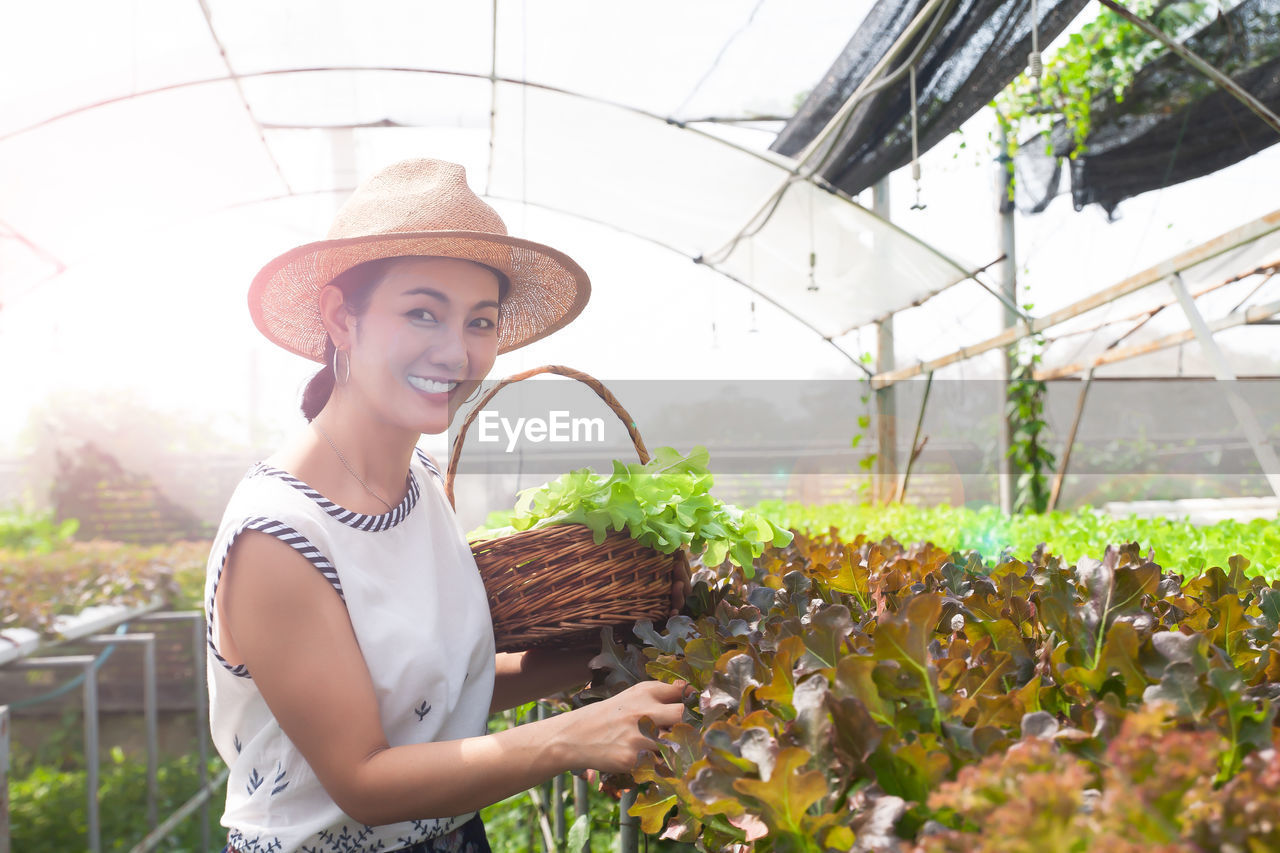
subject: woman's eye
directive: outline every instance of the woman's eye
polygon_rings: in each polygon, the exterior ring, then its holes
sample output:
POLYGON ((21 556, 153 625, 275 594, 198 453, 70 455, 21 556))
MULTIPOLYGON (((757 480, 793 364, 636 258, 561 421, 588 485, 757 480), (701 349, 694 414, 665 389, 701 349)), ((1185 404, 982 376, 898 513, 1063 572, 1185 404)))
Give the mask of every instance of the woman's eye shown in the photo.
POLYGON ((434 316, 428 309, 416 309, 407 313, 412 318, 432 322, 436 321, 434 316))
POLYGON ((476 324, 480 324, 480 328, 496 328, 496 323, 488 318, 478 318, 473 322, 476 324))

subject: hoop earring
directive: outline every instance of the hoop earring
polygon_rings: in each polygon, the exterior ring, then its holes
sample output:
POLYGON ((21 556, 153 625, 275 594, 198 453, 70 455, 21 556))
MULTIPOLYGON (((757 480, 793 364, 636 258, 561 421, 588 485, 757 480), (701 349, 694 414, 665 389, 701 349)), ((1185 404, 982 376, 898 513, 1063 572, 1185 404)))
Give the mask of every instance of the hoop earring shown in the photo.
POLYGON ((342 379, 338 379, 338 353, 345 353, 345 350, 335 349, 332 360, 332 366, 335 383, 339 385, 345 385, 349 379, 350 373, 350 356, 348 352, 345 363, 346 369, 342 379))

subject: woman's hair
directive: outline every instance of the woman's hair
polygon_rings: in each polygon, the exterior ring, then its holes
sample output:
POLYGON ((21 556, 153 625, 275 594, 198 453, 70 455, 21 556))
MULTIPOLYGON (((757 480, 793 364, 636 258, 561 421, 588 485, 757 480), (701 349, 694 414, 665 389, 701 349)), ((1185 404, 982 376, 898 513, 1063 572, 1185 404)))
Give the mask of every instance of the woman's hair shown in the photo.
MULTIPOLYGON (((398 256, 377 259, 358 264, 337 276, 329 282, 341 290, 346 308, 350 315, 360 318, 368 309, 376 286, 396 262, 419 256, 398 256)), ((333 391, 335 379, 332 368, 335 347, 331 339, 326 337, 325 350, 325 365, 310 379, 303 392, 301 410, 306 420, 311 423, 327 403, 333 391)), ((503 301, 509 291, 509 279, 500 271, 491 269, 499 279, 499 303, 503 301)))

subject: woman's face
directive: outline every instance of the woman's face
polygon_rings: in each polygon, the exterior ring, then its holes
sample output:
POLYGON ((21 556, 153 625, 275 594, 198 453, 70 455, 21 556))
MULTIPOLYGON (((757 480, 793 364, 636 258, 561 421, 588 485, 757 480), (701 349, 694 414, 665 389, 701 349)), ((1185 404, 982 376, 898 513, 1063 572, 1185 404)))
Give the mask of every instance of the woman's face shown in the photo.
POLYGON ((499 280, 493 271, 472 262, 448 258, 414 258, 397 262, 375 287, 366 313, 356 319, 356 331, 351 344, 351 368, 349 385, 367 397, 366 402, 386 421, 424 434, 445 432, 458 409, 493 367, 498 348, 499 280))

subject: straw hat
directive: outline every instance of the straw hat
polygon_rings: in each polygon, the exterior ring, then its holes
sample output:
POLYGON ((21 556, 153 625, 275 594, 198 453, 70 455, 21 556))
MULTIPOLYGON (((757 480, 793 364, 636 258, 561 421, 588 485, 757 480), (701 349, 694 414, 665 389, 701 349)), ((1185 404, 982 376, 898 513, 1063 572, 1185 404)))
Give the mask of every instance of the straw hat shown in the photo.
POLYGON ((381 258, 413 255, 458 258, 481 263, 506 276, 511 286, 499 309, 499 354, 520 347, 564 327, 583 310, 590 294, 589 278, 580 266, 562 252, 536 242, 510 237, 500 216, 468 187, 463 166, 435 159, 413 159, 391 165, 361 185, 339 211, 325 239, 300 246, 270 261, 254 278, 247 298, 255 326, 271 341, 296 354, 323 363, 327 335, 320 314, 318 292, 336 276, 360 263, 381 258))

